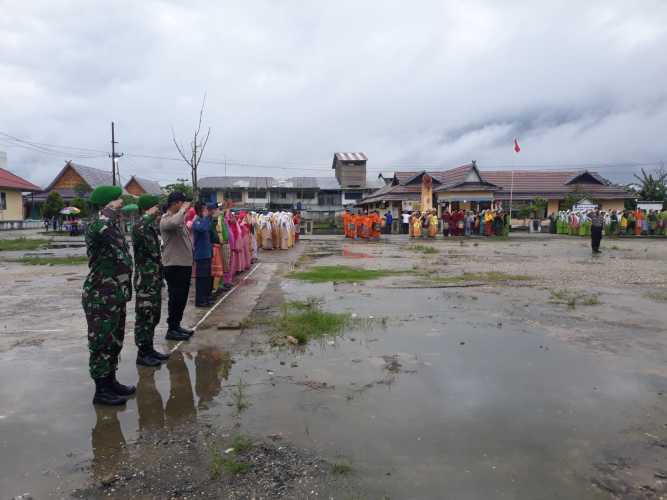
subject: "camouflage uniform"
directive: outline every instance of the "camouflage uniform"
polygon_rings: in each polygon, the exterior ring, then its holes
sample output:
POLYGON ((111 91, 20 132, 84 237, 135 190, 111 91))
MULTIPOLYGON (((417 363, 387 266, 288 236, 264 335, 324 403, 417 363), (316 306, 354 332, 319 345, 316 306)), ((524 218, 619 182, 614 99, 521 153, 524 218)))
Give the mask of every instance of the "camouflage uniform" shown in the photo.
POLYGON ((132 260, 127 243, 118 225, 120 212, 105 207, 100 213, 99 218, 90 225, 86 233, 86 240, 90 271, 83 285, 82 303, 88 326, 88 337, 90 358, 88 363, 92 379, 99 379, 115 373, 123 343, 125 326, 126 304, 132 298, 132 260))
POLYGON ((144 349, 151 349, 153 345, 154 330, 160 320, 161 312, 161 291, 163 284, 163 274, 160 245, 154 216, 145 213, 138 223, 134 225, 132 232, 135 265, 134 284, 136 294, 135 342, 140 351, 144 349))

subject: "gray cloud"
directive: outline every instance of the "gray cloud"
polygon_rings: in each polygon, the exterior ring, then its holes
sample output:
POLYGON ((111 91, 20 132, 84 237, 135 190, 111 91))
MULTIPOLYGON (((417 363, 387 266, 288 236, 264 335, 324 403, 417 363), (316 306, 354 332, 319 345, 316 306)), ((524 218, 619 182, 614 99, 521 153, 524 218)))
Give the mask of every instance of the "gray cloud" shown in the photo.
MULTIPOLYGON (((667 5, 659 0, 631 1, 458 1, 306 2, 301 1, 211 2, 52 1, 0 2, 0 131, 40 142, 109 150, 109 122, 115 119, 122 152, 175 157, 170 128, 184 141, 193 128, 202 94, 208 92, 207 121, 212 129, 209 159, 230 158, 229 174, 292 175, 297 171, 234 166, 232 162, 310 168, 303 174, 330 175, 328 167, 333 150, 364 151, 370 156, 369 168, 380 170, 438 165, 448 167, 476 158, 482 167, 657 162, 666 158, 667 96, 664 84, 667 68, 667 5), (514 155, 511 140, 518 135, 523 151, 514 155)), ((33 181, 46 184, 69 157, 39 154, 0 142, 0 148, 8 152, 10 168, 33 181)), ((121 171, 166 180, 188 175, 179 162, 145 159, 128 154, 121 162, 121 171)), ((605 174, 628 179, 631 167, 606 167, 605 174)), ((103 154, 80 162, 107 168, 109 160, 103 154)), ((223 174, 221 165, 205 164, 202 174, 223 174)))

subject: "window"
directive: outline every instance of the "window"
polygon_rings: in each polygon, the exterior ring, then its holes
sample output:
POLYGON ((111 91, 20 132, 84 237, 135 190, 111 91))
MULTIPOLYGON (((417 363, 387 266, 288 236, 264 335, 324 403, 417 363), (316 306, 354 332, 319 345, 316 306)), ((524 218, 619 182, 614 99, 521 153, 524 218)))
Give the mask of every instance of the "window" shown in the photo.
POLYGON ((6 192, 0 192, 0 210, 7 210, 6 192))
POLYGON ((315 198, 315 192, 311 191, 305 191, 301 193, 299 193, 299 198, 306 200, 311 200, 315 198))
POLYGON ((287 193, 286 191, 282 191, 280 192, 279 193, 279 198, 282 199, 287 199, 287 193))
POLYGON ((318 204, 324 206, 337 206, 342 204, 341 197, 339 193, 332 193, 320 192, 318 195, 318 204))
POLYGON ((345 195, 345 199, 350 200, 359 200, 362 198, 363 194, 362 192, 345 192, 344 197, 345 195))
POLYGON ((238 190, 235 190, 227 192, 225 198, 229 199, 235 202, 239 202, 242 201, 242 191, 238 190))
POLYGON ((249 189, 248 193, 248 197, 254 199, 265 199, 267 194, 267 193, 266 189, 249 189))

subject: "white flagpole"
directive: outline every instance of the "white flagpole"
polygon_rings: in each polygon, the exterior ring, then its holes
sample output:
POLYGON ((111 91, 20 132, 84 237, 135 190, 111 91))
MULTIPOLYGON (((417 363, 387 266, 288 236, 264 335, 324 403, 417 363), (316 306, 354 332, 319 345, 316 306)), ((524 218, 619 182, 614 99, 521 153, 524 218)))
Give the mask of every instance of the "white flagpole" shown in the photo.
POLYGON ((510 196, 509 213, 509 217, 510 231, 511 229, 512 212, 513 194, 514 172, 514 170, 513 169, 511 172, 511 183, 510 196))

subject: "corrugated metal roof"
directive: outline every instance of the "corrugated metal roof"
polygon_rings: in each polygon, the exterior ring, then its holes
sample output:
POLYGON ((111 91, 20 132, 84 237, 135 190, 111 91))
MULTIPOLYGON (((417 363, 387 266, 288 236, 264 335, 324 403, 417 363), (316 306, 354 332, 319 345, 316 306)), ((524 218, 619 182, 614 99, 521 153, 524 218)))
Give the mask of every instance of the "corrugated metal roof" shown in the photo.
POLYGON ((0 168, 0 188, 21 190, 23 192, 36 192, 41 191, 41 188, 3 168, 0 168))
MULTIPOLYGON (((342 189, 338 181, 335 177, 294 177, 286 178, 238 176, 205 177, 198 180, 199 188, 210 189, 298 189, 340 190, 342 189)), ((367 180, 366 188, 361 189, 375 189, 385 186, 384 182, 376 178, 371 178, 367 180)))
MULTIPOLYGON (((70 167, 93 189, 100 186, 113 184, 111 172, 77 164, 69 160, 45 190, 46 191, 51 191, 56 183, 68 167, 70 167)), ((124 185, 122 178, 120 183, 124 185)))
POLYGON ((133 175, 130 179, 125 185, 125 190, 128 184, 134 179, 141 187, 145 192, 149 194, 158 195, 162 194, 162 189, 158 182, 133 175))
POLYGON ((336 152, 334 155, 336 160, 345 161, 367 161, 368 159, 364 153, 360 152, 336 152))

